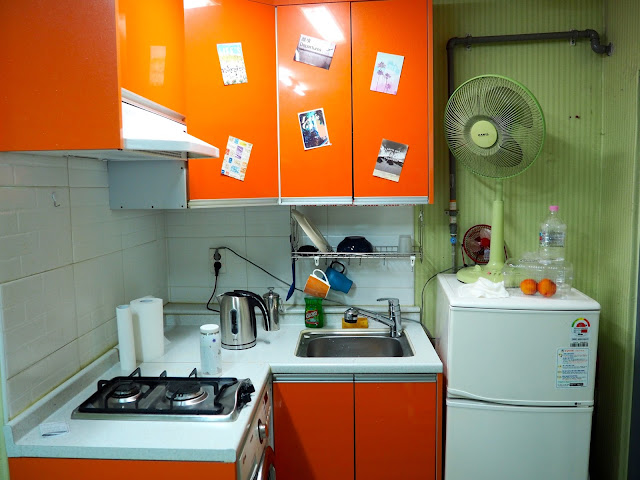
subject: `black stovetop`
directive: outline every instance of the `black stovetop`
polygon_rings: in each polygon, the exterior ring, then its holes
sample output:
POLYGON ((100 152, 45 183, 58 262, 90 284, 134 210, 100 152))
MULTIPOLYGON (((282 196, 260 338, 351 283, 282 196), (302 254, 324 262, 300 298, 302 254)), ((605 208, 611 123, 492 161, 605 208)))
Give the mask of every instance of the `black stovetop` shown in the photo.
POLYGON ((143 377, 139 368, 128 376, 98 381, 97 391, 75 409, 70 417, 82 419, 173 420, 208 421, 233 421, 243 406, 250 402, 254 387, 249 379, 238 380, 232 377, 198 377, 195 368, 188 377, 169 377, 165 370, 159 377, 143 377))

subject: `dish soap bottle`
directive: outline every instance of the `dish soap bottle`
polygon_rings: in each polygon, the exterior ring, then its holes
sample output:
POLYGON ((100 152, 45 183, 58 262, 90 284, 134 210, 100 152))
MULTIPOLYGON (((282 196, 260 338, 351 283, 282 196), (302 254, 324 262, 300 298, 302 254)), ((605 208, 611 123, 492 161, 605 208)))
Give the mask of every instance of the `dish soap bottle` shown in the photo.
POLYGON ((305 297, 305 326, 308 328, 322 328, 324 325, 324 318, 322 304, 322 299, 313 297, 305 297))

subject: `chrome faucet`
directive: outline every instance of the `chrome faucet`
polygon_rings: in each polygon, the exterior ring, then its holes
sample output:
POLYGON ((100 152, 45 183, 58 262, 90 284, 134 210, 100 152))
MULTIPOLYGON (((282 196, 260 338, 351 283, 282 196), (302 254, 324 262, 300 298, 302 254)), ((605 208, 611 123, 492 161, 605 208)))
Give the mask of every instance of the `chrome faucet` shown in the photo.
POLYGON ((361 315, 384 324, 390 327, 390 336, 396 338, 401 336, 403 329, 401 319, 401 312, 398 298, 380 298, 376 301, 388 301, 389 305, 389 313, 387 317, 378 313, 355 307, 348 308, 344 313, 344 318, 347 323, 356 323, 359 315, 361 315))

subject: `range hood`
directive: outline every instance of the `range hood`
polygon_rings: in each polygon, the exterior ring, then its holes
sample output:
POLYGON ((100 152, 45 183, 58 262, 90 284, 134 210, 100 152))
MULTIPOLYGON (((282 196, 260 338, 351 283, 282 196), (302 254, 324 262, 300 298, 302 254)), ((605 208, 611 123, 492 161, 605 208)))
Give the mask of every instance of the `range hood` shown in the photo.
POLYGON ((111 151, 103 159, 119 161, 148 160, 186 160, 192 158, 219 158, 219 149, 187 133, 184 117, 179 114, 123 89, 122 94, 122 121, 123 149, 111 151))
POLYGON ((123 149, 66 150, 44 151, 27 151, 22 153, 63 156, 74 156, 99 159, 109 161, 149 161, 170 160, 185 161, 192 158, 219 158, 219 152, 218 148, 188 134, 184 116, 176 112, 125 89, 121 89, 122 127, 123 149))

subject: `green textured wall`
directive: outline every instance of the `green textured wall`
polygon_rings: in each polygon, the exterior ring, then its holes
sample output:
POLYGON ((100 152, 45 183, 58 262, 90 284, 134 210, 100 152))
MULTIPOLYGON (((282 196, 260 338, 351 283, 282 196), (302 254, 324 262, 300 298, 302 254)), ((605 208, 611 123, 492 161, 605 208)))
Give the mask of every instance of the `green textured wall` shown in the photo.
POLYGON ((607 0, 605 4, 605 20, 608 38, 615 46, 614 54, 605 63, 603 82, 603 121, 601 216, 599 234, 600 249, 607 254, 602 257, 597 276, 597 298, 602 306, 602 314, 599 355, 599 410, 594 432, 595 445, 594 458, 599 478, 606 478, 609 468, 618 474, 614 478, 627 478, 628 435, 633 371, 638 254, 638 184, 637 151, 638 125, 638 78, 640 66, 640 40, 638 36, 638 22, 640 18, 640 3, 636 0, 607 0))
MULTIPOLYGON (((611 58, 593 53, 587 41, 579 41, 574 47, 565 41, 458 47, 455 54, 456 85, 476 75, 494 73, 511 77, 529 88, 541 104, 547 123, 547 139, 541 155, 533 166, 517 177, 505 181, 505 239, 510 257, 536 249, 538 225, 550 204, 557 204, 568 226, 567 256, 575 268, 574 286, 596 299, 602 304, 596 413, 594 419, 592 450, 592 479, 626 479, 635 315, 638 240, 636 151, 638 74, 640 59, 640 43, 637 39, 637 24, 640 17, 640 3, 636 0, 555 0, 485 1, 434 0, 435 144, 436 185, 433 205, 425 207, 424 238, 425 261, 416 269, 416 286, 422 285, 434 273, 452 266, 447 218, 443 211, 448 208, 448 152, 443 135, 442 119, 447 97, 446 70, 446 42, 450 37, 474 36, 596 29, 604 41, 615 43, 615 53, 611 58)), ((458 165, 457 196, 460 240, 468 228, 478 223, 490 223, 495 181, 476 177, 458 165)), ((433 329, 435 281, 426 288, 424 324, 433 329)), ((418 287, 416 302, 422 301, 418 287)))

